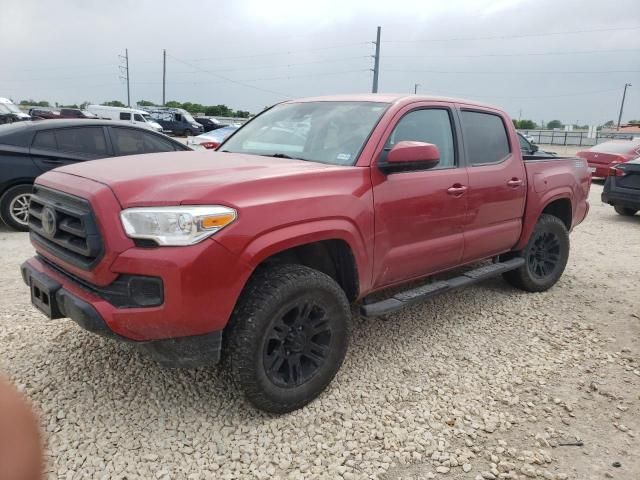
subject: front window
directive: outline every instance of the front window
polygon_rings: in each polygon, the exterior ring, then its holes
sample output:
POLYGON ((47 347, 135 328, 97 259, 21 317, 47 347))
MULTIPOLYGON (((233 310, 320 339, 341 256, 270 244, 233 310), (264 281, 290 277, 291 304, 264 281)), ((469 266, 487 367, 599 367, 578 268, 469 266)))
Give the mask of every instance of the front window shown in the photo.
POLYGON ((389 104, 377 102, 352 102, 326 101, 281 104, 260 115, 242 128, 221 147, 221 151, 269 156, 287 157, 336 165, 353 165, 371 132, 389 104))
POLYGON ((184 119, 185 120, 190 123, 196 123, 195 119, 192 117, 190 113, 186 112, 182 115, 184 119))

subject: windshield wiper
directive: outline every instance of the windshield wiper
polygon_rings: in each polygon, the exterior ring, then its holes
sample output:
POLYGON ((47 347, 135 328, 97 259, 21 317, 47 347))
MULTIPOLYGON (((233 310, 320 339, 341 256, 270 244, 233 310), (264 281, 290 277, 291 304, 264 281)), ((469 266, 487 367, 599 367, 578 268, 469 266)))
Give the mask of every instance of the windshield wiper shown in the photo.
POLYGON ((273 153, 275 154, 267 155, 268 156, 276 158, 291 159, 303 160, 307 160, 307 159, 296 157, 291 156, 283 153, 273 153))

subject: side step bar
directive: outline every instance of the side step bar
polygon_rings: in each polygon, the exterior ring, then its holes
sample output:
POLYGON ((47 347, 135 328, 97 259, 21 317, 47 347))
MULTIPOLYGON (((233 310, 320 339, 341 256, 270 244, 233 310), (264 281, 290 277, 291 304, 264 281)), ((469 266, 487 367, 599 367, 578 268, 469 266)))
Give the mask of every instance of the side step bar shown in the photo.
POLYGON ((390 313, 411 305, 422 302, 439 294, 456 289, 474 284, 487 279, 518 268, 524 264, 524 258, 517 257, 506 261, 483 266, 473 270, 468 271, 461 275, 447 280, 438 281, 431 283, 409 290, 397 293, 392 297, 378 302, 361 305, 360 310, 362 315, 366 317, 372 317, 390 313))

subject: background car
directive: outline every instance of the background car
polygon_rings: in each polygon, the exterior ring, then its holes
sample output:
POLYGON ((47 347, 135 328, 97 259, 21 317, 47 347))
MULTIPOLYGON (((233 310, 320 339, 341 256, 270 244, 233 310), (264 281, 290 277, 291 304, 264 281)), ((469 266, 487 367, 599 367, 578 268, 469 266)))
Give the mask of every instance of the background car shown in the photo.
POLYGON ((533 144, 529 139, 530 137, 517 132, 518 137, 521 151, 523 155, 536 156, 544 157, 553 156, 557 156, 557 152, 552 152, 540 150, 538 146, 533 144))
POLYGON ((601 198, 603 202, 612 205, 617 213, 624 216, 634 216, 640 209, 640 158, 612 166, 610 174, 605 181, 601 198))
POLYGON ((28 120, 31 118, 29 115, 21 111, 19 107, 10 100, 6 98, 0 97, 0 124, 11 123, 19 121, 28 120))
POLYGON ((60 118, 92 119, 98 119, 97 115, 94 114, 88 111, 74 108, 61 108, 60 111, 60 118))
POLYGON ((201 117, 195 117, 196 122, 202 125, 205 133, 221 128, 225 127, 225 124, 220 123, 219 121, 213 118, 201 117))
POLYGON ((588 150, 578 152, 576 156, 586 159, 593 177, 607 177, 610 173, 610 167, 635 159, 640 158, 640 140, 623 141, 610 141, 598 144, 588 150))
POLYGON ((196 134, 204 133, 204 128, 192 117, 190 113, 183 109, 178 108, 160 107, 144 107, 144 109, 151 117, 154 121, 161 125, 163 131, 172 133, 173 135, 190 136, 196 134))
POLYGON ((61 118, 60 113, 57 111, 49 108, 43 107, 39 107, 35 108, 31 108, 28 113, 32 118, 33 120, 50 119, 57 119, 61 118))
POLYGON ((34 180, 37 176, 56 167, 78 162, 109 157, 160 152, 192 150, 182 143, 147 128, 117 124, 108 120, 62 120, 43 120, 36 122, 21 122, 0 126, 0 218, 9 226, 17 230, 26 231, 27 227, 29 201, 34 180))
POLYGON ((187 145, 196 148, 215 149, 240 127, 237 125, 230 125, 193 137, 189 137, 187 140, 187 145))

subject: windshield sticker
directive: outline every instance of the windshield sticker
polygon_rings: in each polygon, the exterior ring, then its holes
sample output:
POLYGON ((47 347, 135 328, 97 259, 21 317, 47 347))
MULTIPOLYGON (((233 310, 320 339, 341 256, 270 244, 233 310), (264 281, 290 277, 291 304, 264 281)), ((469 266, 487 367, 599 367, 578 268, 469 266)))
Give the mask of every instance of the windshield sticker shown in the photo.
POLYGON ((336 159, 340 161, 346 161, 350 160, 351 156, 351 154, 343 153, 341 153, 337 155, 336 159))

